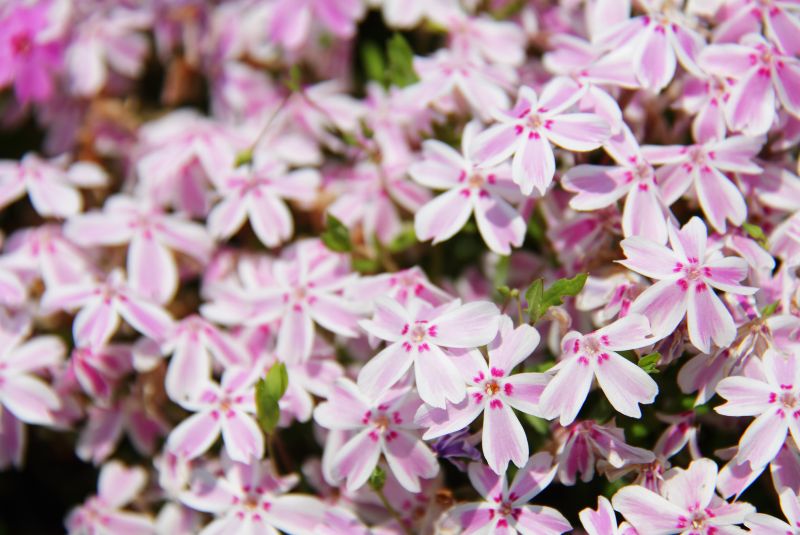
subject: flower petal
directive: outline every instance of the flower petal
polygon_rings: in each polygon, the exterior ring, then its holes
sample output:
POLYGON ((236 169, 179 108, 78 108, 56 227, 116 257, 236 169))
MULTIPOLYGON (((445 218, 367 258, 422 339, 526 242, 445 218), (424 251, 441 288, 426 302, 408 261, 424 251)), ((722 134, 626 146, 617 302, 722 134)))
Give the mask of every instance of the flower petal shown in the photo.
POLYGON ((594 375, 591 365, 578 357, 574 357, 567 360, 547 386, 542 394, 539 404, 541 412, 545 418, 551 419, 560 415, 560 422, 563 427, 572 423, 583 405, 590 389, 594 375))
POLYGON ((358 376, 358 385, 360 389, 368 398, 373 400, 383 394, 392 386, 399 381, 412 365, 414 356, 410 351, 405 349, 401 343, 397 342, 386 347, 366 363, 361 369, 358 376))
POLYGON ((638 418, 642 415, 638 404, 648 404, 653 402, 658 392, 658 387, 655 381, 643 370, 638 365, 611 351, 608 359, 598 363, 595 369, 596 376, 600 387, 615 410, 630 417, 638 418))
POLYGON ((736 328, 731 314, 719 298, 707 285, 701 283, 689 288, 687 292, 688 300, 687 323, 690 340, 695 347, 706 353, 710 352, 712 340, 719 347, 724 348, 732 343, 736 334, 736 328))
POLYGON ((457 233, 466 223, 472 212, 472 205, 469 201, 469 191, 466 196, 462 194, 462 190, 456 188, 443 193, 426 204, 416 213, 414 223, 415 232, 419 240, 424 241, 433 238, 434 244, 447 240, 457 233))
POLYGON ((411 492, 420 492, 419 478, 428 479, 433 477, 438 473, 439 464, 431 450, 420 440, 405 431, 396 431, 396 435, 391 438, 384 436, 385 443, 384 454, 392 472, 402 487, 411 492))
POLYGON ((502 474, 506 471, 509 461, 513 461, 516 466, 520 467, 524 465, 528 458, 528 442, 524 431, 519 421, 511 408, 498 398, 493 398, 489 402, 484 414, 484 423, 482 437, 482 449, 488 464, 496 473, 502 474))

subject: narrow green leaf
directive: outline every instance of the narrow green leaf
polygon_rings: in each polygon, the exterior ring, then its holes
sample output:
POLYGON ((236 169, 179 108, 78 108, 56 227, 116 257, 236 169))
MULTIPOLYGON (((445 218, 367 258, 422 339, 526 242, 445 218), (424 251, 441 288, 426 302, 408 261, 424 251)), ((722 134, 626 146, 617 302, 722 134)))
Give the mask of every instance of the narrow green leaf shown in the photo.
POLYGON ((653 352, 639 359, 638 363, 639 367, 645 371, 650 374, 656 374, 660 372, 656 367, 661 357, 660 352, 653 352))
POLYGON ((248 165, 252 163, 253 159, 253 153, 252 149, 248 148, 248 149, 243 150, 236 155, 236 158, 234 163, 234 167, 237 168, 244 165, 248 165))
POLYGON ((382 51, 379 45, 372 41, 366 41, 361 46, 360 51, 360 57, 366 78, 380 83, 385 86, 386 71, 386 67, 382 51))
POLYGON ((527 423, 539 434, 543 435, 548 434, 549 430, 549 425, 548 421, 542 418, 529 414, 524 414, 524 417, 527 423))
POLYGON ((302 73, 300 68, 298 64, 294 64, 290 67, 289 74, 289 78, 286 82, 286 85, 289 90, 293 92, 298 92, 302 87, 302 73))
POLYGON ((536 279, 528 288, 525 293, 525 297, 528 304, 528 313, 531 321, 534 322, 538 320, 540 316, 539 313, 544 295, 544 290, 543 279, 536 279))
POLYGON ((763 308, 761 312, 761 319, 765 319, 771 316, 776 312, 780 302, 777 300, 763 308))
POLYGON ((378 492, 382 490, 385 484, 386 480, 386 475, 385 471, 381 466, 377 465, 369 477, 368 482, 369 487, 375 491, 378 492))
POLYGON ((381 268, 380 261, 376 259, 370 258, 351 258, 351 264, 352 268, 359 273, 364 274, 373 274, 379 272, 381 268))
POLYGON ((277 426, 280 418, 280 409, 277 400, 271 396, 268 391, 267 381, 262 377, 256 384, 255 393, 255 399, 257 414, 257 420, 264 433, 271 434, 277 426))
POLYGON ((742 223, 742 229, 752 238, 760 242, 762 241, 766 241, 767 237, 761 228, 757 225, 749 223, 742 223))
POLYGON ((413 60, 414 54, 412 48, 401 34, 395 33, 389 40, 387 44, 388 74, 389 82, 393 85, 400 87, 404 87, 414 83, 419 80, 413 67, 413 60))
POLYGON ((272 398, 277 401, 282 398, 288 387, 288 375, 286 365, 282 362, 278 362, 272 366, 266 375, 265 381, 268 395, 272 398))
POLYGON ((348 228, 342 222, 328 212, 327 217, 327 229, 321 233, 321 238, 326 247, 335 252, 349 252, 352 248, 350 236, 348 228))
POLYGON ((403 252, 417 243, 416 234, 412 225, 407 225, 387 246, 388 251, 393 254, 403 252))
POLYGON ((547 311, 551 307, 563 304, 563 298, 570 296, 576 296, 583 288, 589 274, 583 273, 570 278, 566 278, 558 280, 551 285, 544 291, 542 279, 537 280, 530 286, 526 292, 526 299, 529 305, 528 308, 529 316, 532 322, 538 321, 547 311))

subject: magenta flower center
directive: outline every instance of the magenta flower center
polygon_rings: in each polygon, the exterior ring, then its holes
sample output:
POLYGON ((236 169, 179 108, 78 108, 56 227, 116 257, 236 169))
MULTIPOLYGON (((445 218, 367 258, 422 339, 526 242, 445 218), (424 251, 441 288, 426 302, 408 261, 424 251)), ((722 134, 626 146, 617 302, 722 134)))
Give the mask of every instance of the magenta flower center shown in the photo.
POLYGON ((496 380, 492 380, 487 382, 484 386, 484 390, 487 396, 491 396, 495 395, 501 391, 501 387, 496 380))
POLYGON ((468 186, 471 188, 479 189, 482 188, 485 182, 484 177, 479 173, 473 173, 469 178, 467 182, 468 186))
POLYGON ((415 347, 419 353, 425 352, 431 350, 427 339, 436 337, 437 334, 436 325, 428 324, 427 320, 417 320, 413 325, 405 324, 400 334, 405 336, 406 340, 402 345, 406 352, 410 352, 415 347))
POLYGON ((688 152, 689 160, 698 167, 702 167, 707 165, 707 155, 705 150, 701 147, 697 146, 692 146, 688 152))
POLYGON ((11 45, 13 52, 17 55, 25 55, 29 53, 32 47, 32 41, 30 35, 26 33, 19 33, 21 34, 14 35, 11 39, 11 45))

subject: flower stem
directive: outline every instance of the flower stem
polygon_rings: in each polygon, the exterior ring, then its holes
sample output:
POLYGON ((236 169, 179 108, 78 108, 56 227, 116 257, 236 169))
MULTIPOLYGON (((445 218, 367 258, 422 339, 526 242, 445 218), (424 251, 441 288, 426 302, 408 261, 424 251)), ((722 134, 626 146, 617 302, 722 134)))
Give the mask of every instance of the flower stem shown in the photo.
POLYGON ((404 523, 402 518, 396 509, 393 508, 386 497, 382 489, 375 488, 373 489, 381 501, 384 507, 396 521, 406 535, 413 535, 412 530, 404 523))

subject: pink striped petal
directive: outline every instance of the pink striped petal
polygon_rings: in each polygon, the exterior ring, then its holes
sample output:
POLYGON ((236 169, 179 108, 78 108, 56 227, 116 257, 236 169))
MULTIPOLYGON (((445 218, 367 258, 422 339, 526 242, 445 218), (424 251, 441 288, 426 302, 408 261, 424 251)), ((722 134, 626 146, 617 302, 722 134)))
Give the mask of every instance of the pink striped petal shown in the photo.
POLYGON ((178 286, 178 273, 175 260, 170 251, 155 239, 151 233, 138 233, 132 238, 128 251, 127 265, 128 275, 131 287, 144 297, 157 303, 166 303, 172 300, 178 286))
POLYGON ((498 474, 483 463, 470 463, 467 470, 468 476, 473 487, 477 491, 479 495, 487 500, 492 500, 495 496, 504 492, 507 488, 507 482, 504 474, 498 474))
POLYGON ((580 165, 572 168, 562 177, 561 184, 566 190, 577 194, 570 200, 570 206, 577 210, 592 211, 611 205, 621 198, 629 190, 624 182, 624 170, 617 167, 590 165, 580 165))
POLYGON ((679 231, 673 227, 669 228, 670 238, 670 243, 676 254, 685 259, 695 259, 695 261, 702 261, 705 257, 707 238, 707 228, 702 220, 694 215, 679 231))
POLYGON ((352 302, 331 294, 315 293, 309 307, 310 315, 316 323, 328 330, 339 335, 350 337, 355 337, 359 334, 357 328, 359 316, 354 309, 352 302))
POLYGON ((552 181, 555 173, 555 160, 552 148, 548 140, 539 133, 531 131, 528 138, 515 153, 512 163, 512 180, 517 184, 524 195, 529 196, 535 188, 542 196, 552 181))
POLYGON ((634 313, 642 314, 647 317, 650 322, 651 329, 656 339, 661 339, 673 332, 686 314, 687 306, 687 298, 685 290, 673 280, 662 280, 647 289, 635 299, 631 306, 630 311, 634 313))
POLYGON ((678 526, 680 518, 685 518, 685 511, 676 505, 671 503, 657 494, 643 487, 635 485, 629 485, 619 490, 612 498, 612 503, 615 509, 621 513, 640 533, 655 533, 664 534, 679 533, 678 526))
MULTIPOLYGON (((328 506, 315 497, 293 494, 295 495, 284 495, 276 497, 270 501, 271 506, 264 516, 268 523, 286 533, 316 533, 328 506)), ((265 526, 254 528, 253 535, 260 532, 265 526)))
POLYGON ((175 217, 171 217, 161 223, 158 229, 157 236, 159 240, 170 248, 192 257, 201 262, 206 262, 210 256, 214 245, 205 227, 197 223, 175 217))
POLYGON ((519 151, 520 142, 523 138, 517 128, 513 125, 503 123, 492 126, 477 136, 472 146, 471 158, 482 166, 489 167, 500 163, 508 159, 515 151, 519 151))
POLYGON ((757 69, 753 69, 748 75, 737 82, 731 90, 729 99, 726 105, 726 116, 731 129, 752 136, 758 136, 766 133, 771 127, 775 117, 775 97, 769 72, 763 74, 757 69))
POLYGON ((540 416, 539 401, 544 390, 551 378, 548 374, 538 373, 521 373, 510 376, 504 380, 504 386, 506 390, 504 398, 513 408, 522 412, 540 416), (510 388, 506 386, 510 384, 510 388))
POLYGON ((431 345, 428 351, 418 352, 414 351, 415 377, 417 389, 420 397, 424 402, 434 407, 441 408, 446 407, 446 401, 457 403, 464 399, 466 392, 464 383, 452 359, 448 356, 437 346, 431 345))
POLYGON ((124 299, 121 298, 117 300, 118 309, 120 314, 126 322, 139 332, 158 342, 165 340, 174 329, 174 321, 170 315, 161 307, 154 304, 130 295, 126 295, 124 299))
POLYGON ((757 417, 748 427, 740 439, 736 460, 743 462, 748 461, 754 469, 761 468, 774 459, 782 447, 788 432, 788 419, 791 415, 779 415, 780 407, 769 410, 757 417))
POLYGON ((741 286, 740 283, 747 275, 749 269, 747 263, 744 259, 736 257, 725 257, 708 261, 703 267, 705 271, 704 279, 707 283, 716 288, 731 293, 748 295, 756 292, 755 289, 749 287, 741 286))
POLYGON ((546 452, 539 452, 530 457, 525 464, 517 473, 509 489, 509 493, 516 494, 516 503, 523 503, 528 502, 546 488, 552 481, 556 473, 556 466, 554 466, 552 456, 546 452))
POLYGON ((358 323, 368 333, 381 339, 393 342, 401 339, 403 335, 401 334, 405 324, 410 323, 407 312, 396 300, 389 297, 381 296, 376 299, 374 317, 370 320, 363 320, 358 323))
POLYGON ((511 408, 498 398, 493 398, 484 412, 484 421, 482 437, 482 449, 488 464, 496 473, 501 474, 505 473, 509 462, 513 462, 516 466, 521 467, 525 464, 528 458, 528 442, 524 431, 519 421, 511 408))
POLYGON ((447 240, 457 233, 466 223, 472 212, 472 207, 467 195, 462 194, 462 189, 452 189, 435 198, 420 209, 415 216, 414 227, 418 238, 422 241, 433 239, 434 244, 447 240))
POLYGON ((703 49, 698 57, 698 63, 708 73, 725 78, 732 78, 737 79, 743 77, 752 69, 753 65, 751 58, 753 52, 751 48, 746 46, 735 44, 714 44, 703 49))
POLYGON ((314 419, 320 425, 329 429, 340 429, 351 430, 363 427, 363 417, 369 409, 368 401, 362 394, 354 383, 348 379, 341 378, 331 388, 327 401, 318 405, 314 412, 314 419))
POLYGON ((781 48, 788 54, 796 56, 800 53, 800 17, 798 17, 796 12, 788 10, 789 5, 781 6, 777 5, 768 10, 768 15, 765 19, 766 25, 766 33, 772 38, 779 43, 781 48))
POLYGON ((505 375, 509 375, 516 366, 530 356, 540 341, 540 335, 535 328, 524 323, 515 329, 512 322, 508 316, 501 316, 499 334, 489 346, 489 366, 502 370, 505 375))
POLYGON ((433 477, 438 473, 439 464, 433 453, 422 441, 405 431, 397 431, 393 438, 385 437, 384 454, 392 472, 401 486, 410 492, 420 492, 419 478, 428 479, 433 477))
POLYGON ((208 450, 217 439, 221 430, 221 425, 218 412, 215 418, 210 411, 203 411, 195 414, 182 421, 171 433, 167 440, 167 447, 177 455, 189 459, 196 458, 208 450))
POLYGON ((473 348, 488 344, 492 341, 498 332, 500 317, 497 306, 487 301, 474 301, 454 308, 433 320, 437 328, 435 343, 440 346, 459 348, 473 348))
POLYGON ((459 531, 456 531, 463 535, 484 535, 492 532, 493 526, 496 521, 495 507, 491 504, 476 502, 460 505, 455 507, 447 513, 448 518, 452 518, 459 531))
POLYGON ((767 383, 743 376, 737 376, 723 378, 717 386, 716 391, 720 396, 726 400, 725 404, 715 407, 718 413, 728 416, 757 416, 766 411, 771 406, 770 399, 773 390, 767 383))
POLYGON ((434 189, 449 189, 455 186, 460 182, 467 164, 461 155, 448 145, 438 140, 426 140, 423 145, 423 151, 424 159, 413 164, 409 168, 408 172, 412 179, 424 186, 434 189))
POLYGON ((251 226, 261 242, 268 248, 275 247, 292 236, 293 230, 293 219, 285 203, 270 193, 259 192, 248 195, 248 215, 251 226))
POLYGON ((640 236, 658 243, 664 243, 667 238, 667 227, 665 211, 658 197, 658 193, 653 184, 641 182, 630 189, 623 209, 623 218, 622 225, 625 237, 640 236))
POLYGON ((348 491, 354 491, 364 485, 377 464, 381 453, 381 448, 379 440, 374 434, 372 429, 365 428, 353 437, 335 454, 332 471, 334 476, 337 480, 346 478, 346 483, 348 491))
POLYGON ((231 238, 243 225, 247 217, 247 206, 246 197, 241 197, 238 193, 225 198, 214 207, 210 213, 207 220, 208 229, 212 236, 223 239, 231 238))
POLYGON ((115 508, 121 508, 129 503, 143 490, 147 480, 147 473, 140 467, 129 468, 118 461, 111 461, 103 466, 98 479, 98 495, 109 505, 115 508))
POLYGON ((311 316, 305 307, 298 305, 288 309, 281 318, 276 353, 284 361, 290 363, 298 363, 306 360, 311 354, 315 329, 311 316))
POLYGON ((417 424, 427 429, 423 436, 426 441, 466 428, 484 409, 483 399, 478 400, 469 394, 459 403, 447 403, 444 409, 423 405, 419 409, 414 419, 417 424))
POLYGON ((571 151, 589 151, 600 147, 611 135, 610 126, 600 115, 584 113, 575 113, 559 115, 551 119, 551 123, 544 132, 547 138, 554 144, 571 151))
POLYGON ((608 359, 598 363, 595 371, 599 385, 615 410, 627 416, 641 418, 640 404, 649 404, 653 402, 658 391, 658 387, 654 380, 643 370, 638 365, 611 351, 608 359))
POLYGON ((50 386, 40 379, 25 375, 6 376, 0 386, 0 402, 17 418, 26 423, 43 425, 54 423, 52 412, 60 408, 61 402, 50 386))
POLYGON ((617 524, 616 515, 608 499, 603 496, 599 496, 597 510, 593 510, 588 507, 580 511, 579 516, 581 522, 588 535, 617 535, 617 524))
POLYGON ((104 345, 116 331, 119 327, 120 319, 113 302, 102 299, 95 299, 86 305, 77 315, 73 323, 73 336, 78 345, 98 347, 104 345))
POLYGON ((715 168, 709 167, 696 170, 695 187, 701 207, 712 226, 719 232, 724 233, 726 229, 726 219, 731 221, 734 226, 739 226, 745 221, 747 214, 747 208, 741 193, 737 187, 726 177, 715 168))
POLYGON ((56 180, 38 181, 40 180, 29 180, 27 183, 30 201, 37 213, 44 216, 68 217, 76 214, 80 212, 83 206, 83 201, 81 196, 74 188, 67 186, 56 180))
POLYGON ((584 403, 590 389, 594 375, 592 368, 587 362, 583 362, 581 358, 575 357, 567 360, 547 386, 542 394, 539 404, 542 415, 549 419, 559 416, 561 425, 566 426, 573 422, 584 403))
POLYGON ((634 63, 636 76, 643 87, 654 92, 659 92, 670 83, 673 77, 677 66, 676 56, 670 44, 666 31, 658 24, 654 24, 645 31, 641 42, 637 42, 637 47, 634 53, 634 63))
POLYGON ((636 349, 648 345, 654 341, 648 338, 651 332, 649 322, 645 316, 635 313, 631 313, 598 330, 593 333, 592 337, 597 338, 601 338, 603 346, 607 349, 613 351, 636 349))
POLYGON ((211 358, 207 351, 197 338, 192 336, 187 336, 177 345, 169 363, 165 380, 166 391, 170 398, 176 401, 182 401, 193 397, 200 392, 211 377, 211 358))
POLYGON ((406 350, 401 343, 397 342, 388 346, 368 361, 361 369, 358 376, 358 385, 361 391, 370 399, 375 399, 384 393, 392 386, 399 381, 412 365, 414 356, 411 352, 406 350))
POLYGON ((57 365, 63 361, 66 349, 62 340, 55 335, 46 335, 33 338, 15 348, 3 358, 4 369, 8 372, 22 373, 35 371, 57 365))
POLYGON ((650 240, 638 236, 634 236, 623 240, 620 244, 627 259, 618 262, 625 267, 648 277, 656 279, 663 279, 672 278, 676 275, 674 270, 679 261, 671 249, 650 240))
POLYGON ((226 452, 232 460, 247 463, 251 462, 255 459, 260 459, 264 454, 264 440, 262 432, 259 428, 254 419, 242 411, 232 410, 227 414, 221 415, 222 421, 222 434, 226 452))
POLYGON ((730 313, 716 294, 705 283, 688 288, 688 299, 687 324, 690 340, 695 347, 706 353, 710 352, 712 340, 719 347, 725 348, 732 343, 736 334, 736 327, 730 313))
POLYGON ((504 200, 497 195, 479 195, 474 201, 475 218, 480 234, 490 250, 502 255, 510 255, 512 246, 520 247, 523 243, 527 226, 525 222, 518 212, 504 200))
POLYGON ((521 508, 521 512, 514 526, 516 531, 524 535, 558 535, 572 530, 572 526, 560 512, 550 507, 525 505, 521 508))
POLYGON ((788 59, 788 58, 779 64, 773 66, 772 77, 773 83, 779 99, 785 110, 796 117, 800 117, 800 91, 797 90, 800 85, 800 62, 794 58, 788 59))

